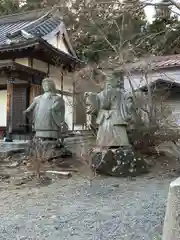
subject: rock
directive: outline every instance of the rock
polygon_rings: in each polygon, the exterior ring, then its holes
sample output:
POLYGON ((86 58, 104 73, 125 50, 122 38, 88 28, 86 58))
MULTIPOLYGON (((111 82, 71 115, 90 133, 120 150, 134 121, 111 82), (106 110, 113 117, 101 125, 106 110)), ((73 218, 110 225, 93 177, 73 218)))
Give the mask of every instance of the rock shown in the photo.
POLYGON ((26 184, 26 180, 24 179, 17 179, 15 180, 14 180, 13 184, 16 186, 20 186, 24 184, 26 184))
POLYGON ((14 155, 15 154, 20 153, 24 153, 26 150, 23 148, 19 148, 15 149, 10 149, 0 150, 0 157, 5 158, 7 158, 14 155))
POLYGON ((18 167, 21 163, 21 162, 16 161, 14 162, 8 167, 13 168, 14 168, 18 167))
POLYGON ((106 149, 102 151, 100 151, 96 149, 95 148, 93 152, 91 152, 92 160, 92 167, 95 168, 98 173, 114 176, 116 177, 137 176, 141 174, 149 172, 148 171, 147 164, 145 160, 141 157, 136 155, 132 149, 131 147, 120 147, 117 149, 106 149))
POLYGON ((8 174, 3 173, 5 174, 1 173, 0 173, 0 180, 6 180, 10 178, 10 175, 8 174))
POLYGON ((70 177, 73 175, 69 172, 59 171, 48 170, 47 172, 46 170, 46 173, 54 175, 61 177, 70 177))
POLYGON ((163 237, 162 240, 179 240, 180 238, 180 196, 180 178, 178 178, 170 184, 168 196, 167 206, 165 218, 164 223, 163 233, 163 237))

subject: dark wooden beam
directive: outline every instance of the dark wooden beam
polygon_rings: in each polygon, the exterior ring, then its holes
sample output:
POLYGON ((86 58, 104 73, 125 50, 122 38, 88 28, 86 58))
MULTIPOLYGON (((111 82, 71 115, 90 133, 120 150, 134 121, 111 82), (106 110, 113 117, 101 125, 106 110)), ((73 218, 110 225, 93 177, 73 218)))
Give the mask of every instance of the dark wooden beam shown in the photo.
POLYGON ((12 124, 12 92, 13 84, 8 82, 7 83, 7 121, 6 136, 6 141, 8 142, 12 142, 12 128, 11 130, 12 124))
POLYGON ((47 63, 47 74, 49 77, 50 69, 50 65, 51 64, 47 63))
POLYGON ((0 86, 0 90, 7 90, 7 84, 3 84, 1 85, 0 86))
POLYGON ((71 110, 73 110, 72 119, 73 117, 72 122, 72 129, 74 132, 75 122, 75 103, 76 105, 75 100, 75 79, 73 79, 73 96, 72 94, 73 101, 72 99, 73 104, 72 105, 73 109, 71 110))
POLYGON ((63 98, 63 72, 61 70, 61 95, 63 98))

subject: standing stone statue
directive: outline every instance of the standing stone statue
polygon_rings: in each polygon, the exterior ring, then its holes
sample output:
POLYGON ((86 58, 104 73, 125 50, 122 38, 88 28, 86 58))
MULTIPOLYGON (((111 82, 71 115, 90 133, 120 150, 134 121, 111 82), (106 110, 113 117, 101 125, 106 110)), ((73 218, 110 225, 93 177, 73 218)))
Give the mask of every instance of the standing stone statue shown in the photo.
POLYGON ((111 75, 113 76, 108 76, 106 80, 104 89, 99 93, 95 95, 94 93, 87 93, 85 94, 87 101, 88 106, 87 111, 88 114, 92 114, 97 113, 97 117, 96 122, 99 127, 97 135, 97 146, 102 147, 109 147, 130 146, 129 142, 126 129, 128 124, 128 122, 131 117, 131 110, 130 112, 131 104, 131 97, 126 94, 122 86, 121 80, 117 76, 111 75))
POLYGON ((33 126, 35 131, 35 135, 36 137, 48 140, 56 140, 60 138, 61 134, 62 125, 63 125, 65 117, 65 104, 63 98, 58 95, 57 96, 55 84, 51 78, 45 78, 42 82, 42 87, 45 93, 41 95, 36 97, 31 104, 24 112, 24 114, 34 113, 33 114, 33 126))
POLYGON ((96 142, 96 146, 91 152, 93 167, 100 173, 106 174, 114 176, 135 176, 139 174, 147 171, 146 164, 144 160, 140 157, 135 154, 133 149, 129 142, 127 132, 127 128, 129 123, 132 118, 133 100, 132 96, 125 92, 123 85, 124 85, 121 73, 115 72, 106 76, 105 86, 103 90, 98 94, 92 93, 85 93, 88 114, 97 114, 97 119, 96 121, 99 127, 98 130, 96 142))

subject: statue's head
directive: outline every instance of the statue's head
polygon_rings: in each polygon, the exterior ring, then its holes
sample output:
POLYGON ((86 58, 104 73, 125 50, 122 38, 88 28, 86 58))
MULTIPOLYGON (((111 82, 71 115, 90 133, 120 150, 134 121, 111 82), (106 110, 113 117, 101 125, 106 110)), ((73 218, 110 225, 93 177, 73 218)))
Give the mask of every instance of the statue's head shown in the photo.
POLYGON ((124 87, 124 83, 123 76, 121 72, 120 72, 115 71, 111 72, 111 74, 108 74, 106 79, 105 86, 107 88, 115 88, 117 87, 123 89, 124 87))
POLYGON ((45 93, 46 92, 56 92, 56 87, 53 80, 50 78, 47 78, 43 79, 42 83, 42 87, 45 93))
POLYGON ((116 71, 113 71, 112 76, 113 81, 113 85, 114 87, 118 87, 122 89, 124 88, 124 80, 122 72, 118 71, 114 70, 116 71))
POLYGON ((105 83, 104 87, 106 90, 110 90, 112 87, 112 81, 111 83, 112 78, 111 80, 110 78, 106 80, 105 83))

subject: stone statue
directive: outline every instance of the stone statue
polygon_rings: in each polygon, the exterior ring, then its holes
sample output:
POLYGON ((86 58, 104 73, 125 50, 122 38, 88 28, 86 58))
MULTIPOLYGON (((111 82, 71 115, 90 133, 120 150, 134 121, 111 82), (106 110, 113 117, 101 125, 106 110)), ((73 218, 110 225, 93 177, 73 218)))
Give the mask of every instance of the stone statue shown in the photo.
POLYGON ((91 151, 90 155, 92 158, 92 167, 98 172, 103 174, 107 174, 113 176, 136 176, 143 173, 147 172, 147 165, 143 158, 139 157, 134 151, 132 146, 130 145, 127 133, 127 128, 129 124, 132 119, 132 111, 134 106, 133 101, 132 95, 125 92, 123 85, 123 80, 120 73, 115 72, 109 75, 107 75, 104 88, 101 92, 97 94, 93 93, 85 93, 88 114, 97 114, 96 122, 98 125, 98 129, 96 141, 96 146, 91 151))
POLYGON ((28 114, 32 112, 33 114, 33 126, 35 131, 35 135, 36 137, 41 138, 45 140, 56 140, 60 138, 61 136, 61 130, 64 123, 65 111, 65 104, 63 98, 58 95, 57 96, 55 84, 51 78, 45 78, 42 82, 42 87, 45 93, 41 95, 36 97, 31 104, 24 112, 24 114, 28 114))
POLYGON ((128 122, 131 117, 131 107, 132 101, 131 96, 126 94, 122 86, 120 79, 113 74, 109 76, 108 75, 106 80, 104 89, 100 93, 96 94, 92 93, 87 93, 85 94, 88 107, 87 108, 87 113, 92 114, 97 113, 97 117, 96 121, 99 127, 97 135, 97 146, 102 147, 109 147, 130 146, 126 130, 128 122))

